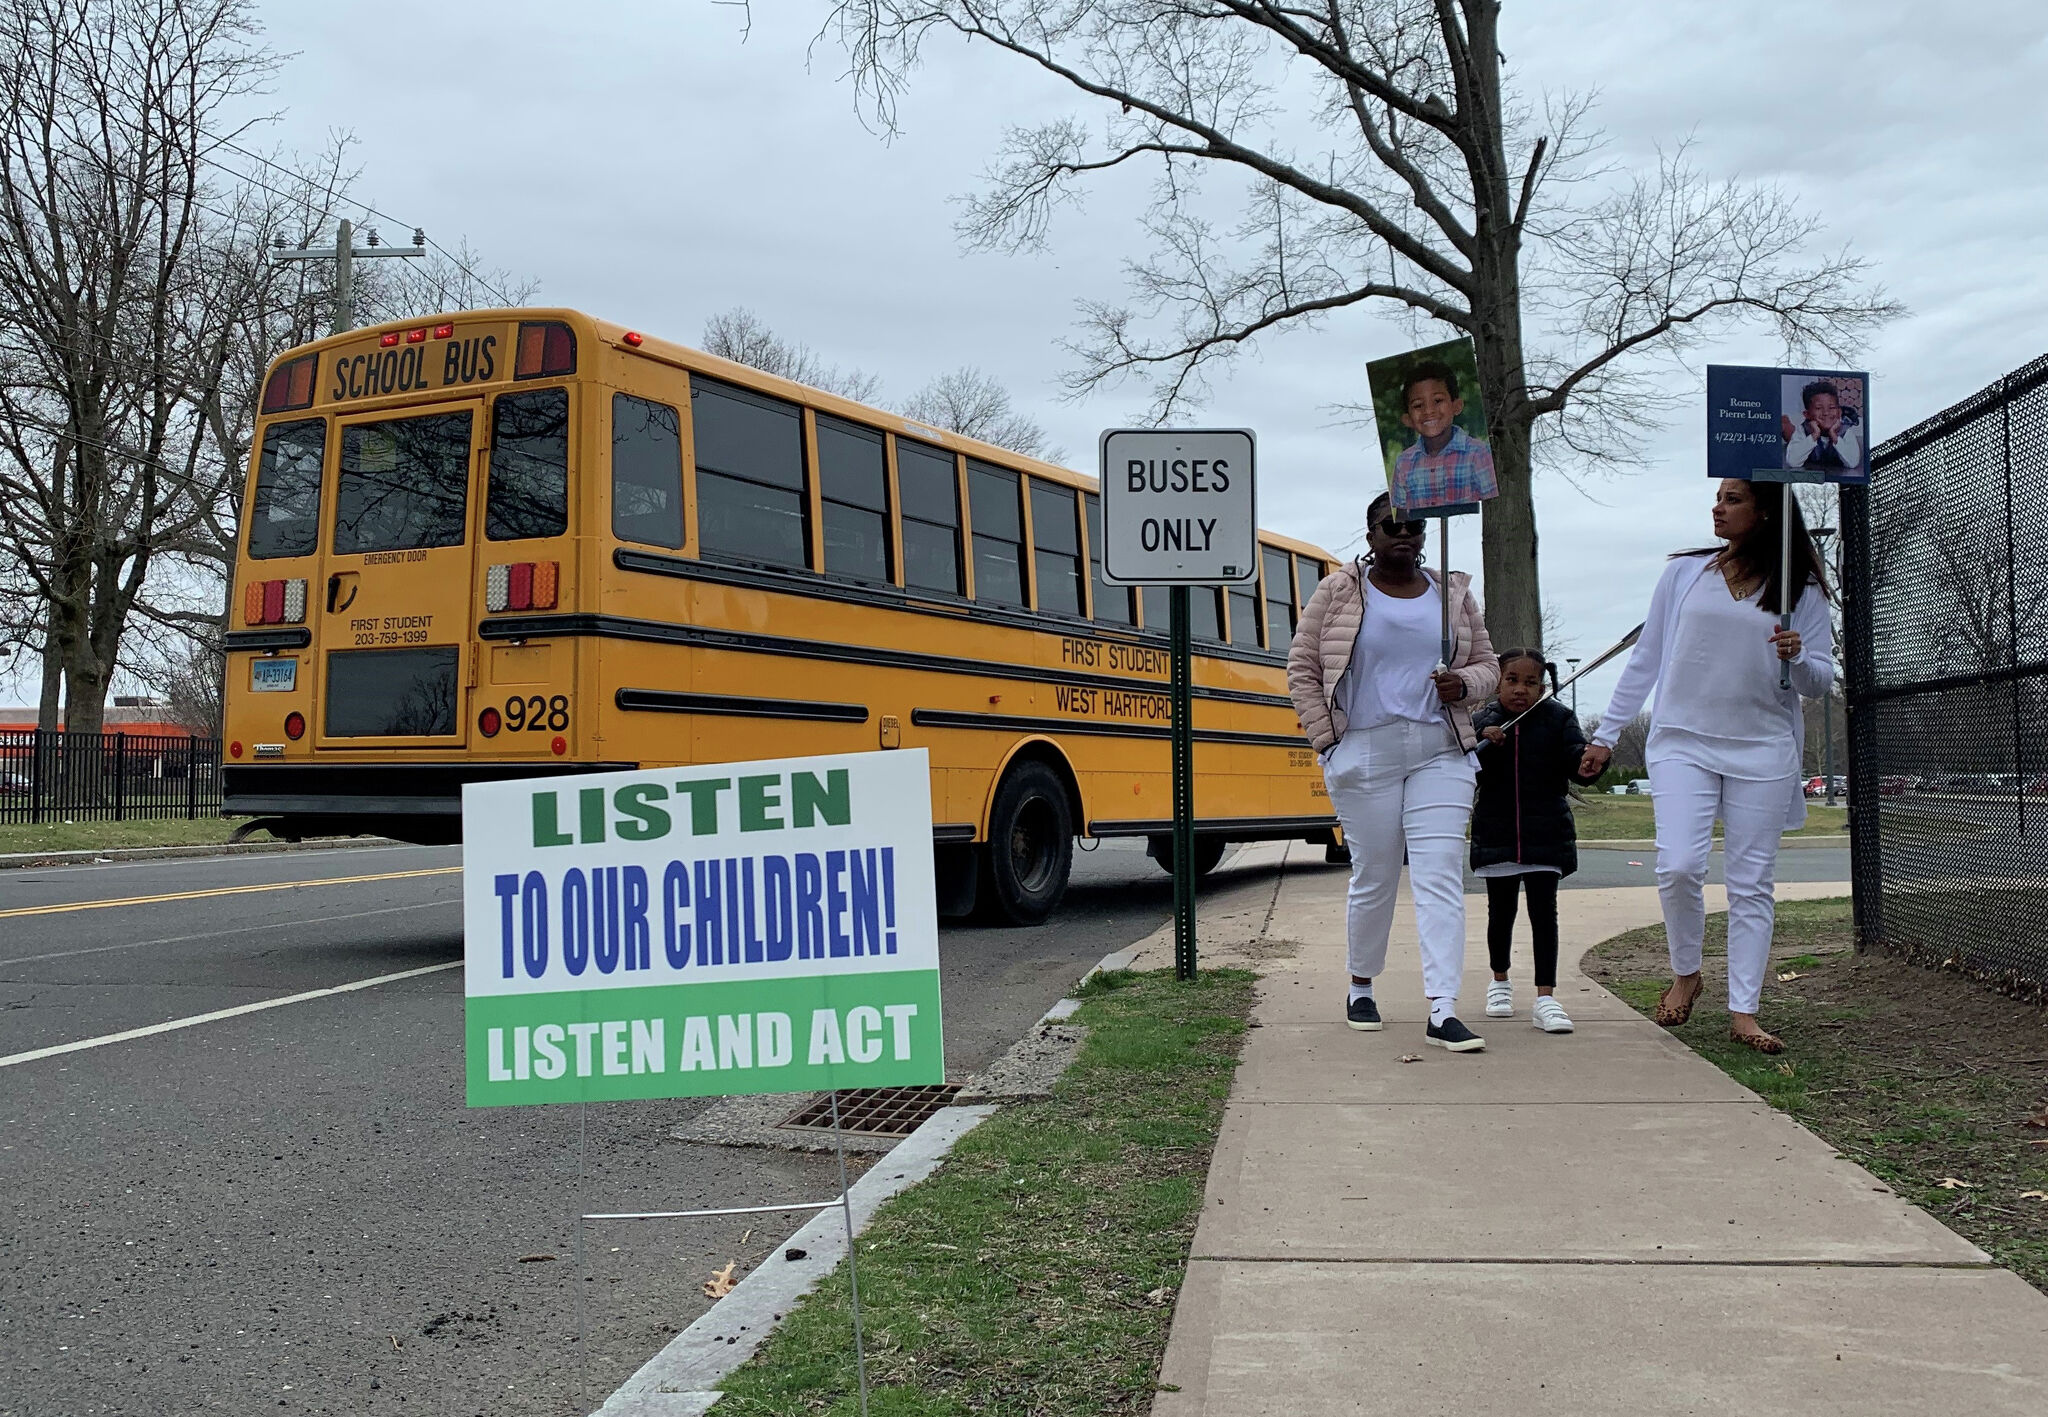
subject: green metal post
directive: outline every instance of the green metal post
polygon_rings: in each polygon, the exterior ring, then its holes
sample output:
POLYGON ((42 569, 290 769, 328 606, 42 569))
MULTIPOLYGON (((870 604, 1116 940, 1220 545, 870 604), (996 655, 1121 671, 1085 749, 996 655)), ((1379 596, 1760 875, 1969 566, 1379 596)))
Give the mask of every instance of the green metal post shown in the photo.
POLYGON ((1175 894, 1175 967, 1177 980, 1193 980, 1197 966, 1194 858, 1193 748, 1191 696, 1191 595, 1187 586, 1173 586, 1170 591, 1170 638, 1172 739, 1173 866, 1175 894))

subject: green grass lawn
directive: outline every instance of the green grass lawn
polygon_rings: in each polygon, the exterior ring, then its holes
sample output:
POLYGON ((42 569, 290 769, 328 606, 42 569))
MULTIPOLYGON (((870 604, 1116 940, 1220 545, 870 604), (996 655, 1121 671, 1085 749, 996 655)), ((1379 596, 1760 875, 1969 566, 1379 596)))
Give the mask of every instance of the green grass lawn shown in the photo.
MULTIPOLYGON (((179 819, 65 823, 61 822, 0 824, 0 854, 48 851, 103 850, 107 849, 225 843, 240 819, 202 818, 194 820, 179 819)), ((269 841, 268 834, 258 834, 257 841, 269 841)))
MULTIPOLYGON (((1779 902, 1777 931, 1760 1020, 1787 1041, 1788 1053, 1771 1059, 1732 1042, 1727 1035, 1724 914, 1708 916, 1707 987, 1691 1021, 1673 1034, 2038 1288, 2048 1290, 2048 1201, 2033 1193, 2048 1193, 2048 1019, 2038 1006, 1995 995, 1974 979, 1885 956, 1855 954, 1849 901, 1779 902)), ((1584 969, 1647 1015, 1670 978, 1661 925, 1620 935, 1589 952, 1584 969)))
MULTIPOLYGON (((1584 800, 1572 803, 1580 840, 1622 839, 1650 839, 1654 837, 1653 799, 1646 796, 1620 796, 1589 793, 1584 800)), ((1806 827, 1790 835, 1803 836, 1846 833, 1846 807, 1828 808, 1818 803, 1809 803, 1806 827)))
MULTIPOLYGON (((898 1416, 1142 1414, 1149 1411, 1215 1141, 1251 1003, 1253 975, 1217 970, 1183 986, 1167 972, 1097 976, 1082 992, 1088 1041, 1049 1101, 1010 1105, 965 1137, 936 1175, 887 1204, 858 1242, 860 1289, 875 1414, 898 1416)), ((718 1413, 741 1417, 856 1412, 857 1381, 850 1340, 849 1295, 843 1266, 796 1308, 754 1359, 728 1379, 718 1413)))

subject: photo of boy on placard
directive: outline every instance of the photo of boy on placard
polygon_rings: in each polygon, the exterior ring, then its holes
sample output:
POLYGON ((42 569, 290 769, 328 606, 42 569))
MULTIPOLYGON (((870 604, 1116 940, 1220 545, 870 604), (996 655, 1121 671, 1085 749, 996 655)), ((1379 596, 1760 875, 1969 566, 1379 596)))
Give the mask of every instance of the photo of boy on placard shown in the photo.
POLYGON ((1823 376, 1794 373, 1781 376, 1783 410, 1780 417, 1780 435, 1784 443, 1784 467, 1824 472, 1838 477, 1855 475, 1863 469, 1867 443, 1863 426, 1864 390, 1862 378, 1846 375, 1823 376))
POLYGON ((1460 339, 1371 362, 1366 366, 1391 498, 1399 511, 1417 515, 1447 515, 1476 512, 1482 502, 1499 494, 1471 341, 1460 339))

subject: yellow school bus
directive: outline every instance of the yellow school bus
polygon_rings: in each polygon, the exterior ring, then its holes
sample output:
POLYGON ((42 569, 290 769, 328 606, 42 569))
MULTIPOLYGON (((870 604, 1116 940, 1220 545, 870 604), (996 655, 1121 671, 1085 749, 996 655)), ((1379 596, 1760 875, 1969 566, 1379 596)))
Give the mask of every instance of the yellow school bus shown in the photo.
MULTIPOLYGON (((1100 509, 1093 479, 567 310, 483 310, 362 329, 286 352, 268 372, 250 469, 227 643, 224 810, 263 819, 280 835, 370 831, 426 844, 460 839, 460 785, 469 781, 860 750, 927 748, 943 908, 1036 922, 1060 899, 1077 837, 1142 836, 1166 860, 1170 797, 1165 590, 1113 588, 1100 578, 1100 509)), ((1335 838, 1331 804, 1285 693, 1284 656, 1299 609, 1331 561, 1318 547, 1262 533, 1258 584, 1194 593, 1197 867, 1212 867, 1229 841, 1335 838)))

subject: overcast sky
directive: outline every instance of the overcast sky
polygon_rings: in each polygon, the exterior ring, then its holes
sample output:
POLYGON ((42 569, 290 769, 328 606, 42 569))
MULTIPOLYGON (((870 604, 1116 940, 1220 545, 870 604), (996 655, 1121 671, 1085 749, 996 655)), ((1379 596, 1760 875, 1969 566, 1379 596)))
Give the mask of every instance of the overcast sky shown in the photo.
MULTIPOLYGON (((1059 224, 1043 256, 966 254, 953 231, 955 197, 972 190, 1005 125, 1091 108, 1002 55, 933 44, 901 107, 902 132, 889 141, 861 127, 836 46, 810 48, 823 8, 803 0, 756 0, 744 43, 740 10, 703 0, 575 5, 447 0, 410 7, 402 36, 361 8, 262 2, 269 43, 292 56, 276 83, 277 141, 314 151, 334 129, 354 133, 366 200, 448 244, 466 237, 489 263, 539 282, 538 297, 694 343, 710 313, 745 304, 780 333, 881 377, 884 399, 902 399, 933 375, 971 362, 999 376, 1079 466, 1092 457, 1096 435, 1142 407, 1136 388, 1065 403, 1058 395, 1079 300, 1120 297, 1122 260, 1143 250, 1134 222, 1141 184, 1113 182, 1059 224)), ((1909 311, 1867 350, 1876 436, 1897 432, 2043 351, 2048 284, 2040 237, 2048 212, 2037 144, 2048 86, 2048 9, 2031 0, 1985 0, 1941 15, 1906 0, 1653 6, 1616 0, 1507 0, 1504 48, 1524 93, 1596 88, 1611 159, 1630 169, 1689 134, 1708 173, 1784 182, 1825 222, 1824 244, 1852 243, 1909 311)), ((1335 548, 1353 535, 1380 474, 1332 407, 1363 399, 1365 361, 1416 343, 1404 323, 1352 313, 1315 330, 1271 338, 1219 379, 1203 419, 1255 428, 1260 438, 1262 523, 1335 548)), ((1639 619, 1663 553, 1708 539, 1703 418, 1696 398, 1653 443, 1647 471, 1538 477, 1543 590, 1578 653, 1602 646, 1639 619)), ((1754 330, 1703 350, 1696 362, 1778 363, 1776 342, 1754 330)), ((1477 565, 1476 523, 1465 520, 1453 564, 1477 565)), ((1596 708, 1613 679, 1586 683, 1581 707, 1596 708)))

